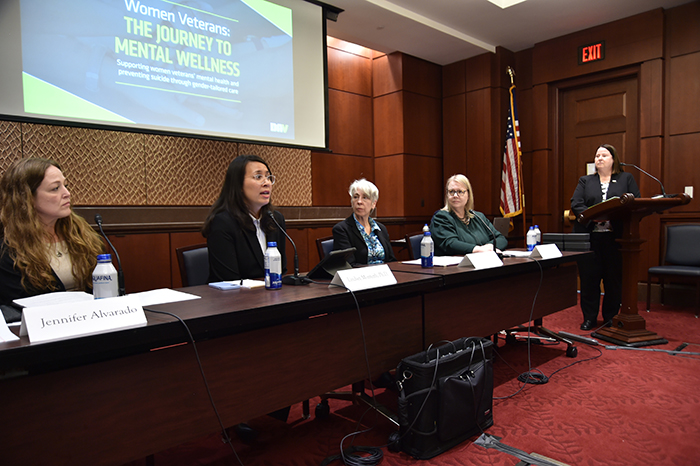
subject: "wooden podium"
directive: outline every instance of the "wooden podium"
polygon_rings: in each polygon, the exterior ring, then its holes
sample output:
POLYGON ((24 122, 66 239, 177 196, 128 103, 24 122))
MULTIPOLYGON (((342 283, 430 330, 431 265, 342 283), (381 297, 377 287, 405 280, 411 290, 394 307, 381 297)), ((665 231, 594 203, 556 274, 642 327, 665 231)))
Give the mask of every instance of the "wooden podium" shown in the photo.
POLYGON ((637 284, 636 274, 640 266, 640 246, 645 240, 640 238, 639 227, 641 219, 653 213, 661 212, 680 205, 688 204, 691 198, 686 194, 679 194, 671 197, 659 198, 635 198, 630 192, 621 197, 617 197, 598 204, 589 208, 579 215, 578 222, 584 224, 593 221, 617 220, 623 223, 623 235, 618 240, 622 257, 622 295, 620 312, 612 321, 612 327, 599 329, 593 336, 616 344, 627 346, 644 346, 668 343, 665 339, 646 328, 644 318, 638 314, 637 284))

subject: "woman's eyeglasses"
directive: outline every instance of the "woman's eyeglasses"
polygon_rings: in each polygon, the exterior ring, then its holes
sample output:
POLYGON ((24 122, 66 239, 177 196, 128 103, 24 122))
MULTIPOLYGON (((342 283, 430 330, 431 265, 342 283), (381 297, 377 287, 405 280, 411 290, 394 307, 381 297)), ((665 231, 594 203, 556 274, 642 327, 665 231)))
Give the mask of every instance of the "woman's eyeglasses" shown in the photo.
POLYGON ((273 175, 254 174, 252 177, 254 180, 262 184, 264 180, 268 180, 272 186, 273 184, 274 186, 276 179, 277 178, 273 175))
POLYGON ((460 196, 460 197, 464 195, 467 191, 465 190, 451 190, 447 191, 449 197, 452 197, 456 195, 460 196))

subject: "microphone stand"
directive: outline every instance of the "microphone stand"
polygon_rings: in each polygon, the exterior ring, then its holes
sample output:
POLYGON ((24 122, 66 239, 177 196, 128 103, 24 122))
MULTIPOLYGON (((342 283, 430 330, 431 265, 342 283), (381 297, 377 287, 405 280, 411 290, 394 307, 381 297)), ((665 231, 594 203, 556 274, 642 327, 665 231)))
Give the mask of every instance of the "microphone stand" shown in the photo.
POLYGON ((102 226, 102 218, 100 214, 96 214, 94 219, 99 228, 100 232, 103 237, 107 242, 114 254, 117 260, 118 270, 118 290, 119 296, 126 296, 124 281, 123 271, 118 253, 113 245, 105 233, 102 226))
POLYGON ((670 195, 666 194, 664 187, 660 180, 659 180, 655 177, 649 173, 637 166, 633 164, 627 163, 622 163, 621 161, 620 165, 625 167, 630 166, 636 168, 636 169, 650 177, 659 183, 662 191, 662 196, 660 197, 667 198, 674 197, 674 195, 670 195))
POLYGON ((494 232, 487 222, 485 222, 477 215, 475 211, 471 210, 469 212, 473 214, 484 226, 486 226, 490 233, 492 237, 493 250, 502 261, 504 257, 503 254, 498 252, 497 250, 496 241, 496 237, 494 232))
POLYGON ((295 244, 291 238, 287 233, 281 226, 276 219, 272 211, 268 211, 268 214, 272 219, 277 226, 291 243, 294 249, 294 274, 282 277, 282 283, 288 285, 305 285, 310 283, 306 277, 299 276, 299 260, 298 255, 297 248, 295 244))

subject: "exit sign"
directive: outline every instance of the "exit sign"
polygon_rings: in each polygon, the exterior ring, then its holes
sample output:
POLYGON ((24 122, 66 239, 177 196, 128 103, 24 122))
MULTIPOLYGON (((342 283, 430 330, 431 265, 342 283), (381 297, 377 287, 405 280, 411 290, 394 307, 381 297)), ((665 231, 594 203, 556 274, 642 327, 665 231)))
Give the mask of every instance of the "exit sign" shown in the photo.
POLYGON ((582 46, 578 47, 578 61, 579 65, 596 61, 604 60, 605 56, 605 41, 601 41, 595 43, 582 46))

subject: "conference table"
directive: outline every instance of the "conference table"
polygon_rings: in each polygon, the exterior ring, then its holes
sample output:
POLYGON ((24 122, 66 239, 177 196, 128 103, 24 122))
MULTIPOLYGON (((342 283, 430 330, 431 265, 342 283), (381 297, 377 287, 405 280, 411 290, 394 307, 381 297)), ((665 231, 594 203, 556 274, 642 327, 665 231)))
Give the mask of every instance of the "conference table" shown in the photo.
POLYGON ((564 252, 562 257, 540 261, 506 258, 502 267, 479 270, 455 266, 427 269, 403 263, 389 263, 397 284, 355 292, 359 310, 351 293, 324 283, 268 291, 262 288, 221 291, 205 285, 179 289, 201 299, 146 307, 147 326, 62 341, 31 345, 25 336, 14 342, 0 343, 0 396, 3 401, 0 464, 119 465, 221 430, 198 365, 198 358, 223 425, 228 427, 395 368, 402 358, 417 353, 433 342, 469 336, 486 336, 577 304, 575 259, 583 253, 564 252), (194 338, 196 353, 184 325, 174 315, 183 320, 194 338), (167 312, 173 315, 152 313, 147 310, 167 312))

